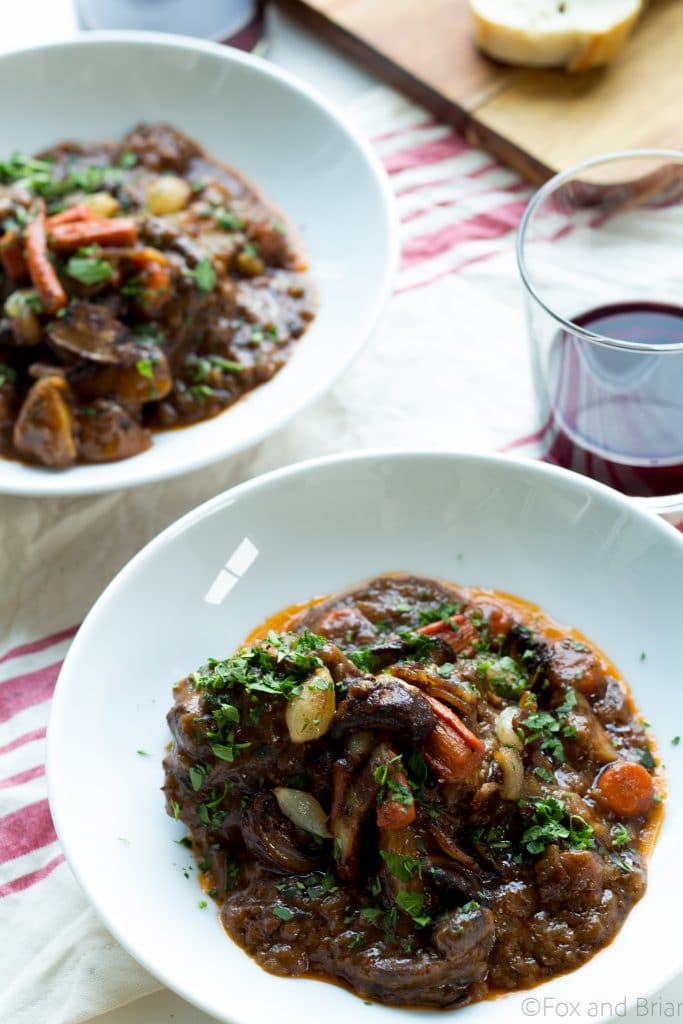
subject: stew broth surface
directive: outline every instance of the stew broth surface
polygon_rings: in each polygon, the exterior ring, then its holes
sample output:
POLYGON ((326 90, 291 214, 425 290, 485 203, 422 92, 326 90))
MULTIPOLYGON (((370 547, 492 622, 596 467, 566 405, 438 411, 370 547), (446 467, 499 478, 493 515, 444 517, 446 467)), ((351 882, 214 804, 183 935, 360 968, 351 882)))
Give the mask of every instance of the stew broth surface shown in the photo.
POLYGON ((187 825, 205 889, 216 901, 226 932, 268 971, 341 982, 362 997, 393 1005, 451 1007, 532 985, 578 967, 613 938, 646 887, 646 860, 661 820, 663 785, 654 744, 615 665, 576 630, 562 628, 536 606, 511 595, 402 574, 389 574, 334 595, 284 609, 253 630, 236 656, 209 664, 178 684, 169 719, 174 742, 165 761, 167 809, 187 825))

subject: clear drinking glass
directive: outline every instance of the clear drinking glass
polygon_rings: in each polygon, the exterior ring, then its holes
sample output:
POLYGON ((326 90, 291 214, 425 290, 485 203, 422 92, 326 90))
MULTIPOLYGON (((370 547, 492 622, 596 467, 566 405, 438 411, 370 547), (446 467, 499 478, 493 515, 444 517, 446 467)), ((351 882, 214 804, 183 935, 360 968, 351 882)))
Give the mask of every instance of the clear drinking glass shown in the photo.
POLYGON ((518 236, 518 263, 525 288, 536 392, 540 404, 544 458, 614 487, 661 513, 683 510, 683 152, 646 150, 617 153, 590 160, 553 178, 531 199, 518 236))

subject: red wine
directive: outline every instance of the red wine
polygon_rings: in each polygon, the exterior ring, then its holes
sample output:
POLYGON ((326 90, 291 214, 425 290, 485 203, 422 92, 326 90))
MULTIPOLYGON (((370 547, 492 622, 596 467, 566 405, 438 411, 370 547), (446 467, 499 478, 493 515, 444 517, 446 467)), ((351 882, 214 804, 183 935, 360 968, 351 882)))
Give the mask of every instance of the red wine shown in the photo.
MULTIPOLYGON (((603 346, 563 331, 551 343, 547 369, 551 414, 548 424, 549 447, 543 459, 594 478, 632 496, 649 497, 683 493, 683 352, 637 352, 603 346)), ((683 307, 649 302, 627 302, 594 309, 574 319, 576 324, 605 337, 641 343, 683 345, 683 307)))

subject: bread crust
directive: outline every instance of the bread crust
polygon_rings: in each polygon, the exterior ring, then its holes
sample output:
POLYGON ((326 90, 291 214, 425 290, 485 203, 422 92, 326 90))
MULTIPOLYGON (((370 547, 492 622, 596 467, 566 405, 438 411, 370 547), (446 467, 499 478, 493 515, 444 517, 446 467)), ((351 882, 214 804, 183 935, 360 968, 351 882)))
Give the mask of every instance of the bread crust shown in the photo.
POLYGON ((624 46, 641 14, 644 5, 638 0, 634 0, 633 10, 604 31, 568 28, 564 31, 549 29, 527 30, 495 20, 482 14, 478 7, 477 0, 469 0, 473 23, 474 40, 478 48, 487 55, 501 62, 518 66, 543 68, 562 67, 571 72, 579 72, 610 63, 616 58, 624 46))

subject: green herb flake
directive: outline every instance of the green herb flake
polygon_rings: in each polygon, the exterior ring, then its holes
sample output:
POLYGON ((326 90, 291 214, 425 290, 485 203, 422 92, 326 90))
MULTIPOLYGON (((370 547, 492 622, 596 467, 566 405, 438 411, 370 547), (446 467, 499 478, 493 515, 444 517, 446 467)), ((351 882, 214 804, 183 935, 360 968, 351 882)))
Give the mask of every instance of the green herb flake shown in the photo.
POLYGON ((75 255, 68 260, 66 268, 68 275, 86 286, 97 285, 112 280, 114 276, 114 272, 110 264, 105 260, 89 256, 83 256, 75 255))
POLYGON ((423 913, 424 907, 424 895, 420 893, 403 890, 398 892, 396 899, 396 904, 406 913, 410 916, 418 927, 425 927, 432 922, 430 916, 423 913))
POLYGON ((208 904, 206 900, 200 900, 198 903, 198 907, 199 909, 203 909, 207 908, 208 904))
POLYGON ((641 752, 640 763, 649 770, 656 768, 656 762, 649 745, 641 752))
POLYGON ((196 792, 200 790, 207 775, 207 768, 203 765, 200 764, 196 765, 192 765, 189 770, 189 778, 192 789, 196 792))
POLYGON ((528 687, 528 677, 511 657, 506 656, 482 663, 483 675, 491 689, 499 696, 509 699, 517 699, 528 687))
POLYGON ((216 274, 209 256, 204 256, 190 272, 189 276, 192 278, 199 289, 204 292, 208 292, 212 291, 216 283, 216 274))
POLYGON ((13 368, 6 364, 0 362, 0 388, 16 382, 17 376, 16 372, 13 368))
POLYGON ((206 384, 196 384, 189 389, 192 396, 198 404, 203 404, 215 394, 214 389, 206 384))
POLYGON ((213 212, 214 218, 218 226, 227 231, 232 232, 240 231, 244 227, 244 223, 230 208, 216 207, 213 212))
POLYGON ((134 152, 127 150, 122 150, 119 156, 118 163, 120 167, 127 170, 133 168, 138 163, 138 157, 134 152))
POLYGON ((679 745, 681 741, 681 737, 678 735, 674 737, 673 737, 671 741, 671 745, 675 747, 679 745))
POLYGON ((456 603, 448 602, 443 602, 435 606, 421 611, 418 614, 419 625, 422 626, 428 625, 434 622, 447 621, 461 611, 461 605, 456 603))
POLYGON ((137 360, 135 365, 137 373, 142 377, 146 379, 153 379, 154 373, 153 365, 151 359, 147 358, 142 358, 137 360))
POLYGON ((273 915, 283 922, 287 922, 293 919, 295 915, 292 910, 285 906, 280 904, 273 907, 273 915))
POLYGON ((173 813, 174 818, 179 821, 180 813, 180 809, 181 811, 180 804, 175 800, 171 800, 171 806, 173 813))
POLYGON ((150 756, 148 752, 142 749, 138 749, 136 752, 139 756, 144 757, 148 757, 150 756))
POLYGON ((380 850, 380 854, 390 873, 401 881, 408 882, 414 877, 422 878, 422 861, 411 856, 398 854, 390 851, 380 850))
POLYGON ((613 847, 619 847, 630 846, 632 842, 632 835, 628 828, 622 823, 617 823, 612 826, 610 833, 613 847))

